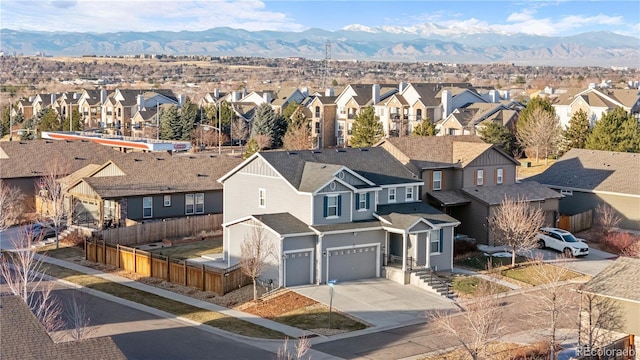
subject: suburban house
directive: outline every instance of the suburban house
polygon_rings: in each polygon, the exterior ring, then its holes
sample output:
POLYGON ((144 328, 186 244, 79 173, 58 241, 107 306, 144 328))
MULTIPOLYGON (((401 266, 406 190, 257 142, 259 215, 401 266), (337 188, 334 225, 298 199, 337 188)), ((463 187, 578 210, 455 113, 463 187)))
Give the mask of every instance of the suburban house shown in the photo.
POLYGON ((98 90, 84 90, 78 100, 78 108, 83 119, 84 129, 94 129, 104 127, 104 122, 102 118, 102 106, 106 101, 108 94, 106 89, 102 89, 98 90))
POLYGON ((74 110, 79 110, 78 102, 82 93, 70 92, 60 93, 55 102, 51 105, 54 111, 56 111, 62 120, 69 119, 70 114, 72 114, 74 110))
POLYGON ((103 105, 102 112, 102 116, 105 126, 114 128, 113 132, 127 136, 131 135, 132 127, 131 120, 136 113, 147 107, 156 107, 160 104, 171 104, 180 107, 184 103, 185 99, 184 95, 176 96, 171 90, 161 89, 148 90, 128 89, 116 89, 114 93, 109 94, 103 105))
POLYGON ((417 267, 447 270, 452 268, 453 228, 459 224, 457 220, 419 201, 419 188, 424 184, 382 148, 347 149, 258 152, 218 180, 224 186, 224 210, 223 237, 224 257, 229 267, 240 262, 243 242, 259 237, 268 244, 274 254, 269 259, 269 267, 260 278, 277 286, 291 286, 314 283, 319 284, 332 280, 343 281, 386 276, 404 284, 408 283, 411 269, 417 267))
POLYGON ((561 125, 564 128, 568 127, 572 115, 579 110, 585 111, 588 115, 592 125, 602 117, 606 113, 618 107, 622 108, 636 118, 640 120, 640 91, 637 89, 605 89, 590 88, 577 92, 569 91, 558 96, 555 100, 553 104, 561 125))
POLYGON ((19 114, 21 114, 25 120, 30 119, 34 116, 33 106, 32 101, 33 101, 33 97, 29 99, 21 99, 16 102, 13 106, 11 115, 15 117, 19 114))
POLYGON ((311 124, 313 143, 318 149, 336 146, 336 134, 335 130, 336 118, 336 103, 335 105, 336 96, 332 96, 333 92, 331 89, 325 92, 324 96, 320 95, 316 95, 312 96, 304 103, 307 110, 305 112, 311 120, 311 124))
POLYGON ((478 103, 471 103, 459 108, 455 109, 451 114, 441 121, 437 123, 436 128, 440 130, 437 135, 441 136, 446 135, 477 135, 480 128, 489 122, 494 122, 501 125, 513 128, 518 117, 520 108, 514 103, 489 103, 482 102, 478 103))
POLYGON ((0 338, 2 342, 0 349, 0 359, 29 359, 52 360, 60 359, 75 360, 100 360, 105 359, 122 360, 127 359, 115 343, 110 337, 92 338, 79 341, 65 342, 54 342, 44 327, 37 319, 23 300, 16 296, 0 296, 0 325, 0 338))
POLYGON ((222 185, 214 181, 242 162, 240 158, 222 155, 218 156, 205 154, 173 155, 161 153, 132 153, 107 161, 99 166, 91 166, 89 171, 84 168, 71 175, 66 187, 67 208, 71 210, 69 218, 73 224, 99 228, 106 226, 125 226, 145 221, 197 215, 217 214, 222 212, 222 185))
POLYGON ((541 184, 534 182, 516 183, 516 168, 519 162, 492 144, 485 143, 476 135, 462 135, 460 136, 414 136, 384 139, 377 145, 385 149, 394 157, 404 164, 409 171, 424 182, 420 193, 423 200, 460 221, 461 225, 455 230, 459 235, 474 238, 478 243, 493 244, 493 240, 488 227, 487 220, 499 207, 504 198, 524 199, 545 211, 545 225, 555 225, 558 208, 558 200, 563 196, 541 184))
POLYGON ((527 181, 531 180, 546 185, 562 194, 564 198, 560 201, 559 208, 561 214, 574 215, 595 208, 600 204, 609 204, 622 219, 620 227, 627 229, 640 230, 640 183, 637 178, 640 173, 640 154, 581 149, 571 149, 541 174, 525 179, 527 181))
POLYGON ((29 212, 35 210, 35 196, 42 177, 49 175, 55 170, 57 176, 65 176, 91 164, 102 164, 111 159, 117 158, 124 154, 110 147, 97 144, 92 142, 74 141, 40 140, 0 142, 0 180, 9 186, 18 188, 25 196, 25 204, 29 212))
POLYGON ((616 303, 623 314, 625 320, 622 331, 624 333, 640 336, 640 292, 637 284, 640 277, 640 259, 621 256, 608 266, 601 272, 582 286, 580 290, 581 293, 591 294, 612 299, 616 303))

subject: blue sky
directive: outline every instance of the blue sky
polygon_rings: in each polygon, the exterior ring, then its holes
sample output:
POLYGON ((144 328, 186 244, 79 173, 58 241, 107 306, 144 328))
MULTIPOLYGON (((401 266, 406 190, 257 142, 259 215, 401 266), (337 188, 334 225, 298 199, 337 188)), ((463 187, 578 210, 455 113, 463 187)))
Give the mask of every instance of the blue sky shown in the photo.
POLYGON ((508 33, 523 33, 559 36, 597 30, 604 30, 640 37, 640 1, 606 1, 534 0, 506 1, 453 1, 449 0, 395 1, 285 1, 147 0, 72 0, 58 1, 2 0, 0 4, 0 27, 21 30, 98 32, 167 30, 172 31, 190 30, 195 31, 222 26, 251 30, 274 30, 301 31, 312 27, 330 30, 337 30, 349 25, 358 24, 371 27, 384 26, 410 27, 426 23, 463 30, 470 28, 485 28, 508 33))

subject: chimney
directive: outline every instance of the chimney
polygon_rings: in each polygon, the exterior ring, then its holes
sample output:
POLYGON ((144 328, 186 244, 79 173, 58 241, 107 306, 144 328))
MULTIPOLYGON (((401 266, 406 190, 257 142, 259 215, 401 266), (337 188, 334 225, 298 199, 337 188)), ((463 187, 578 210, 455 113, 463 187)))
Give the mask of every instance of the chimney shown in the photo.
POLYGON ((452 111, 452 103, 451 94, 450 90, 443 90, 441 94, 441 103, 443 110, 443 119, 447 117, 452 111))
POLYGON ((56 100, 57 96, 56 94, 52 93, 51 96, 51 104, 54 104, 56 100))
POLYGON ((35 97, 32 95, 33 96, 29 96, 29 102, 32 103, 35 97))
POLYGON ((263 99, 265 103, 270 104, 272 100, 271 93, 267 91, 263 93, 263 99))
POLYGON ((100 92, 100 103, 103 104, 106 102, 107 94, 107 93, 106 89, 101 89, 100 92))
POLYGON ((236 102, 240 101, 242 97, 241 98, 241 93, 238 91, 233 91, 231 100, 232 102, 236 102))
POLYGON ((242 93, 242 98, 246 97, 248 93, 248 92, 246 88, 243 88, 242 93))
POLYGON ((334 96, 334 89, 332 88, 327 88, 325 91, 325 96, 334 96))
POLYGON ((378 84, 373 84, 372 87, 372 99, 373 105, 377 104, 380 100, 380 85, 378 84))
POLYGON ((398 92, 401 93, 406 89, 407 85, 405 82, 400 82, 399 85, 398 92))
POLYGON ((73 95, 73 99, 76 100, 78 99, 79 95, 78 93, 74 92, 73 95))
POLYGON ((220 97, 220 93, 218 88, 215 88, 213 92, 213 95, 215 99, 218 99, 220 97))
POLYGON ((185 103, 186 99, 186 95, 182 94, 181 94, 179 95, 178 96, 178 107, 183 107, 181 106, 185 103))
POLYGON ((307 87, 302 87, 300 90, 301 94, 306 98, 308 95, 309 97, 309 88, 307 87))
POLYGON ((500 97, 498 91, 494 89, 495 90, 490 90, 489 93, 490 101, 491 103, 495 103, 499 102, 500 97))
POLYGON ((511 91, 507 90, 503 92, 503 96, 505 100, 510 100, 510 92, 511 91))
POLYGON ((144 106, 144 95, 142 94, 140 94, 136 96, 137 102, 137 111, 142 111, 142 110, 144 106))

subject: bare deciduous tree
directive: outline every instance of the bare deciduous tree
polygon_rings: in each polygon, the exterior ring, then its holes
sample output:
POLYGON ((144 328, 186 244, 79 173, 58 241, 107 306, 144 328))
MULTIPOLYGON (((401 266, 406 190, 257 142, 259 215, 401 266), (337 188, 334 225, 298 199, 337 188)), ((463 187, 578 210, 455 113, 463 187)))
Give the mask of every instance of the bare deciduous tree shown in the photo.
POLYGON ((616 228, 617 228, 620 223, 622 219, 617 213, 613 207, 607 204, 602 203, 596 206, 596 214, 597 223, 605 237, 607 235, 616 228))
POLYGON ((613 332, 618 332, 622 331, 625 320, 619 305, 613 299, 589 293, 581 292, 581 304, 579 342, 584 341, 585 345, 592 349, 600 347, 608 344, 616 338, 613 332))
POLYGON ((466 310, 460 314, 453 314, 442 312, 438 312, 430 316, 433 321, 442 329, 454 337, 474 360, 489 358, 486 353, 487 344, 501 334, 504 327, 503 318, 506 310, 501 308, 501 302, 498 296, 499 292, 497 286, 494 282, 486 281, 482 281, 478 286, 476 298, 459 304, 466 310))
POLYGON ((261 150, 268 148, 272 146, 272 139, 267 135, 257 134, 252 137, 256 142, 260 151, 261 150))
MULTIPOLYGON (((297 340, 294 348, 292 349, 289 348, 288 338, 285 338, 284 342, 282 347, 278 348, 277 355, 277 360, 301 360, 311 347, 309 339, 305 335, 297 340)), ((307 358, 310 359, 310 357, 307 358)))
POLYGON ((7 185, 2 181, 0 179, 0 231, 10 226, 16 224, 22 215, 24 206, 23 199, 24 201, 24 194, 22 194, 18 188, 12 187, 7 185))
POLYGON ((37 256, 36 252, 32 248, 32 234, 22 234, 18 237, 10 240, 14 250, 5 252, 0 259, 0 277, 3 278, 10 292, 23 300, 47 330, 51 332, 62 328, 63 322, 61 318, 62 308, 59 302, 52 294, 54 283, 50 282, 44 282, 41 275, 44 271, 41 260, 37 256))
POLYGON ((257 291, 257 279, 264 271, 267 266, 267 262, 270 257, 274 256, 273 245, 266 236, 265 229, 259 224, 253 224, 251 233, 246 236, 241 246, 241 255, 240 261, 241 269, 244 274, 252 279, 253 286, 254 300, 256 303, 258 298, 257 291))
POLYGON ((245 120, 241 118, 238 118, 231 122, 231 138, 239 140, 240 145, 245 141, 246 141, 249 134, 249 129, 245 120))
POLYGON ((557 359, 557 350, 562 340, 559 330, 561 325, 565 325, 569 328, 573 328, 576 324, 576 318, 569 312, 572 307, 577 306, 577 301, 572 300, 572 292, 561 285, 561 283, 566 280, 569 272, 568 268, 562 265, 562 261, 567 259, 559 257, 558 265, 545 264, 541 259, 537 259, 532 266, 538 280, 542 283, 539 287, 539 290, 530 294, 536 301, 537 306, 532 311, 530 315, 534 321, 543 323, 544 328, 548 329, 547 339, 549 344, 549 355, 550 359, 557 359))
POLYGON ((283 148, 286 150, 307 150, 312 148, 312 142, 311 135, 309 126, 305 124, 290 127, 284 137, 283 142, 283 148))
POLYGON ((526 122, 517 127, 517 137, 519 141, 524 148, 534 148, 536 155, 536 162, 539 162, 539 157, 541 153, 545 155, 545 164, 547 164, 549 155, 553 153, 557 148, 561 140, 561 130, 558 118, 541 108, 537 108, 531 113, 526 122))
POLYGON ((50 164, 49 168, 45 174, 40 180, 37 190, 38 197, 41 199, 44 212, 43 216, 50 221, 54 228, 55 234, 56 249, 59 248, 59 231, 65 219, 66 215, 64 203, 65 199, 63 188, 60 180, 69 173, 68 168, 68 164, 58 159, 53 159, 50 164))
POLYGON ((496 243, 504 245, 510 248, 512 253, 512 266, 515 266, 515 262, 516 252, 530 250, 536 246, 535 236, 539 229, 544 223, 544 214, 538 205, 521 198, 516 199, 505 197, 499 206, 488 219, 488 225, 491 232, 491 235, 496 243))

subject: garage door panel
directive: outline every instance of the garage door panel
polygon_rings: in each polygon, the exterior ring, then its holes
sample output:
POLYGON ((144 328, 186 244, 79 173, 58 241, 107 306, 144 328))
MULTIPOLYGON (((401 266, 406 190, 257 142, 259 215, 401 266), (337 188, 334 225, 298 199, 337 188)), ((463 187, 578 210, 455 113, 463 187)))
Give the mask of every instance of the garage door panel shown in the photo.
POLYGON ((329 275, 328 279, 344 281, 371 278, 377 276, 377 246, 366 246, 347 249, 331 250, 329 252, 328 264, 329 268, 329 275))
POLYGON ((312 251, 305 251, 303 252, 298 252, 285 254, 285 286, 292 286, 310 284, 311 282, 311 273, 312 251))

